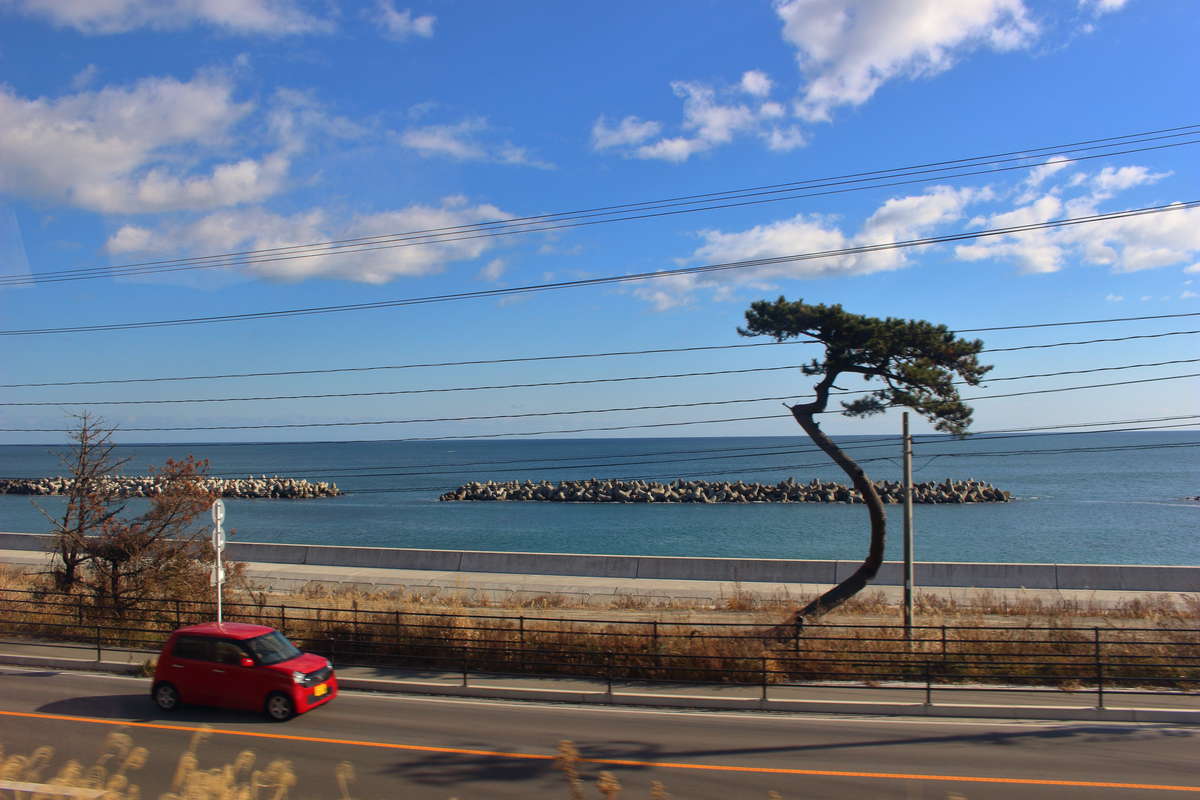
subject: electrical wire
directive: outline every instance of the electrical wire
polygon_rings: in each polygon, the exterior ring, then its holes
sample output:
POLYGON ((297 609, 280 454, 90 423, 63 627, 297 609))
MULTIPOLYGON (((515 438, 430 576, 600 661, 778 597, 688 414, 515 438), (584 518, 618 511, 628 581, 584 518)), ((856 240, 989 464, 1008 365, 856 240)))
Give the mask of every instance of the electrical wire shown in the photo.
MULTIPOLYGON (((665 410, 709 406, 719 406, 791 399, 795 395, 784 395, 741 399, 700 401, 651 405, 487 415, 386 420, 365 420, 333 422, 281 423, 245 425, 136 427, 126 427, 121 429, 130 432, 203 431, 230 430, 253 430, 344 427, 503 420, 654 410, 665 410)), ((973 402, 977 400, 1003 398, 1149 383, 1200 377, 1200 373, 1187 374, 1087 385, 962 398, 964 402, 973 402)), ((0 428, 0 432, 68 432, 72 429, 50 428, 0 428)), ((875 390, 833 392, 839 396, 870 393, 875 390)), ((779 415, 771 415, 766 417, 753 417, 744 419, 761 419, 779 415)), ((662 425, 677 424, 701 424, 700 423, 662 423, 662 425)), ((842 413, 841 411, 829 410, 821 413, 842 413)), ((597 430, 611 430, 624 428, 598 428, 597 430)), ((523 433, 501 435, 531 435, 523 433)))
POLYGON ((870 244, 832 250, 638 273, 419 297, 361 303, 148 321, 33 329, 0 330, 2 336, 36 335, 142 329, 265 319, 403 307, 461 300, 511 296, 560 289, 577 288, 743 269, 787 263, 909 248, 1124 219, 1200 207, 1200 201, 1190 201, 1027 224, 892 242, 870 244))
MULTIPOLYGON (((329 469, 309 468, 301 472, 288 471, 288 478, 321 478, 342 480, 364 478, 397 477, 418 477, 444 475, 461 475, 495 471, 495 464, 484 462, 470 465, 486 469, 461 469, 465 465, 443 464, 430 467, 422 465, 329 469), (380 470, 408 470, 404 471, 384 471, 380 470)), ((731 454, 690 456, 681 458, 618 461, 606 463, 583 463, 557 467, 571 471, 606 469, 621 466, 634 466, 696 462, 705 462, 804 454, 822 452, 815 446, 779 450, 778 445, 773 449, 764 449, 754 452, 731 454)), ((990 436, 977 434, 966 440, 952 440, 973 442, 1045 436, 1072 436, 1105 433, 1139 432, 1175 429, 1194 425, 1195 421, 1172 424, 1087 431, 1071 431, 990 436)), ((524 459, 521 463, 536 462, 529 466, 508 467, 503 470, 504 474, 527 472, 544 472, 549 468, 546 462, 563 459, 524 459)), ((882 443, 869 443, 861 442, 839 445, 840 449, 851 452, 897 446, 897 437, 889 437, 882 443)), ((276 473, 280 470, 256 468, 247 470, 213 472, 209 474, 215 477, 276 473)), ((588 457, 578 456, 570 460, 581 461, 588 457)), ((601 458, 618 458, 618 455, 601 458)), ((627 459, 639 456, 622 456, 627 459)), ((644 454, 649 457, 657 454, 644 454)))
POLYGON ((1060 157, 1056 163, 1069 163, 1194 144, 1200 140, 1179 141, 1138 148, 1129 146, 1194 135, 1200 126, 1190 125, 1137 134, 1088 140, 1069 144, 816 179, 586 209, 405 232, 185 258, 165 259, 120 265, 63 270, 41 273, 0 275, 0 285, 17 285, 202 268, 221 268, 241 264, 294 259, 399 246, 426 245, 517 233, 542 232, 570 227, 709 210, 941 180, 1038 167, 1047 150, 1060 157), (839 186, 846 187, 830 191, 788 195, 780 193, 839 186), (1068 158, 1062 155, 1099 149, 1107 152, 1068 158), (883 183, 879 181, 923 175, 925 177, 883 183), (953 169, 969 169, 974 171, 938 175, 953 169), (730 201, 773 195, 777 196, 743 202, 730 201), (591 222, 562 223, 590 218, 591 222), (677 207, 710 204, 692 208, 677 207), (1021 163, 999 166, 1014 161, 1021 163))
MULTIPOLYGON (((719 458, 744 458, 761 457, 788 445, 776 442, 768 445, 613 453, 607 455, 595 453, 562 457, 542 457, 458 462, 348 467, 310 466, 302 473, 290 473, 291 477, 323 476, 344 478, 376 477, 379 470, 422 470, 469 467, 510 468, 514 465, 534 465, 541 470, 559 465, 564 469, 582 469, 612 466, 604 463, 567 464, 572 462, 620 459, 721 454, 719 458)), ((1192 426, 1199 415, 1188 415, 1100 421, 974 431, 965 439, 938 433, 914 434, 912 438, 920 445, 959 444, 992 439, 1090 434, 1156 430, 1192 426), (1078 428, 1108 426, 1112 425, 1145 427, 1123 427, 1081 432, 1078 428), (1173 423, 1151 426, 1147 423, 1173 423)), ((854 441, 838 445, 845 450, 857 450, 880 446, 895 447, 901 439, 896 434, 867 438, 855 437, 854 441)), ((280 468, 255 467, 229 471, 215 471, 208 474, 219 476, 278 473, 280 468)), ((316 443, 303 442, 249 443, 218 443, 221 448, 247 446, 311 445, 316 443)), ((164 446, 178 447, 178 443, 142 443, 138 444, 116 444, 117 448, 140 448, 164 446)), ((759 437, 802 441, 810 441, 805 435, 790 437, 759 437)), ((803 449, 786 451, 791 453, 816 452, 817 448, 810 446, 803 449)), ((322 442, 326 446, 362 442, 322 442)), ((664 463, 673 463, 678 460, 705 460, 701 459, 666 459, 664 463)), ((386 440, 375 440, 370 444, 388 444, 386 440)))
MULTIPOLYGON (((32 388, 167 382, 333 374, 393 370, 527 363, 562 360, 599 358, 784 346, 803 344, 821 344, 815 340, 795 340, 782 342, 760 342, 724 345, 716 345, 541 356, 531 356, 488 359, 317 369, 138 378, 121 378, 0 384, 0 388, 32 388)), ((1200 316, 1200 312, 1059 322, 1035 323, 1023 325, 958 330, 953 333, 964 333, 1011 330, 1016 329, 1126 322, 1200 316)), ((1190 330, 1131 336, 1019 346, 1010 348, 985 348, 980 352, 1000 352, 1126 341, 1139 339, 1198 334, 1200 330, 1190 330)))
MULTIPOLYGON (((1073 454, 1189 448, 1200 446, 1200 441, 1187 442, 1114 446, 1102 446, 1086 448, 1065 448, 1034 450, 998 451, 951 454, 955 457, 1001 457, 1073 454)), ((668 481, 723 476, 728 475, 728 471, 709 471, 674 475, 644 475, 624 476, 613 480, 664 480, 668 481)), ((443 484, 439 486, 358 489, 345 491, 347 495, 390 493, 443 492, 452 487, 443 484)), ((830 466, 830 461, 812 463, 738 469, 738 474, 791 471, 803 469, 826 468, 830 466)), ((856 459, 859 464, 875 463, 895 460, 891 457, 882 456, 870 458, 856 459)))
MULTIPOLYGON (((215 403, 373 397, 537 388, 629 382, 770 372, 797 369, 798 365, 781 366, 639 376, 628 376, 540 382, 457 387, 447 387, 357 392, 235 397, 120 400, 88 400, 0 402, 0 407, 89 406, 122 405, 202 404, 215 403)), ((1062 376, 1200 362, 1200 358, 1196 358, 1062 371, 985 379, 984 383, 1062 376)), ((856 393, 868 393, 873 390, 864 390, 856 393)))

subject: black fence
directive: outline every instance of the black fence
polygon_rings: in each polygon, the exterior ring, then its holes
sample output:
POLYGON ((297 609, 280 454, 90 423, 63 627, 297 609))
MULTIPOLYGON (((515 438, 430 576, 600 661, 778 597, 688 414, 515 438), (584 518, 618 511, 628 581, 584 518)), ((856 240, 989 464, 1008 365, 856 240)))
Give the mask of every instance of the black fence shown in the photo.
MULTIPOLYGON (((340 666, 369 666, 462 673, 464 683, 470 673, 599 678, 611 684, 616 681, 743 684, 769 686, 914 687, 930 693, 933 688, 1002 691, 1093 691, 1101 707, 1107 694, 1197 694, 1200 690, 1200 629, 1167 626, 1141 627, 914 626, 909 637, 899 625, 808 624, 782 640, 768 637, 768 624, 650 620, 642 622, 609 619, 452 613, 225 602, 222 615, 226 621, 252 622, 279 628, 304 649, 323 654, 340 666)), ((215 602, 150 599, 120 613, 81 596, 0 588, 0 630, 6 637, 47 642, 90 643, 100 656, 106 647, 156 651, 172 629, 216 618, 215 602)))

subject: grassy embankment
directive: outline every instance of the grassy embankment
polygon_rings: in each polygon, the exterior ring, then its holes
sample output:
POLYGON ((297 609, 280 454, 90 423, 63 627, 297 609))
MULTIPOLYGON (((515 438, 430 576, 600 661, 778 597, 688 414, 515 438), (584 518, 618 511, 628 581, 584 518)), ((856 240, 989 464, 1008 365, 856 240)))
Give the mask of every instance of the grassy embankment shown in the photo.
MULTIPOLYGON (((764 638, 766 631, 804 598, 761 599, 738 591, 718 602, 701 605, 614 596, 608 607, 572 607, 569 597, 546 595, 496 602, 471 592, 331 590, 315 583, 300 592, 281 594, 243 585, 226 594, 225 618, 274 625, 307 648, 333 656, 338 663, 435 669, 571 675, 608 675, 615 679, 756 682, 919 680, 929 672, 937 680, 1052 685, 1066 688, 1094 684, 1102 660, 1106 685, 1195 687, 1200 684, 1200 594, 1135 598, 1111 608, 1074 601, 1018 600, 1000 594, 979 596, 970 606, 933 594, 918 594, 915 640, 908 642, 898 624, 896 609, 875 592, 865 593, 835 615, 781 642, 764 638)), ((154 646, 176 625, 212 618, 211 604, 182 599, 153 604, 120 622, 84 598, 35 593, 39 578, 10 568, 0 573, 0 597, 8 632, 92 641, 100 624, 106 643, 154 646)))

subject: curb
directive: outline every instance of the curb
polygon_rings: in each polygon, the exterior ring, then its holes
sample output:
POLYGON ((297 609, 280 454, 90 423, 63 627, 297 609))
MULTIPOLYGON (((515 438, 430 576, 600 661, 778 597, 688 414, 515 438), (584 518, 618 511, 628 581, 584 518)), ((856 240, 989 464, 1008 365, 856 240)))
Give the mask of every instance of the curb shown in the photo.
MULTIPOLYGON (((370 692, 570 704, 695 709, 941 718, 966 717, 993 719, 1021 719, 1100 722, 1167 723, 1200 726, 1200 711, 1150 708, 1114 708, 1039 706, 1019 706, 905 703, 737 698, 597 690, 528 688, 497 686, 463 686, 459 684, 339 677, 340 689, 370 692)), ((0 654, 0 664, 85 672, 99 672, 136 676, 141 674, 141 665, 128 662, 104 661, 59 657, 0 654)))
POLYGON ((963 717, 1105 722, 1173 723, 1187 725, 1200 725, 1200 711, 1147 708, 1107 708, 1051 706, 1018 706, 904 703, 704 697, 706 696, 574 690, 534 689, 494 686, 463 686, 459 684, 398 681, 339 677, 339 688, 362 691, 574 704, 699 709, 884 716, 913 716, 935 718, 963 717))

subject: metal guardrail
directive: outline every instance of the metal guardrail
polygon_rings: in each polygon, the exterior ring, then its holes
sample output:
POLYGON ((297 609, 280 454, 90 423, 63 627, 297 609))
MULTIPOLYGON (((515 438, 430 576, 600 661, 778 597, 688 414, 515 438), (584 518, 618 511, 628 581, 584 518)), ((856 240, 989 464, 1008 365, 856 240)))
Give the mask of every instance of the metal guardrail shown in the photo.
MULTIPOLYGON (((1112 694, 1200 695, 1200 629, 1164 627, 915 626, 909 639, 901 626, 858 624, 809 624, 784 641, 763 638, 768 626, 749 623, 649 621, 494 614, 464 614, 269 604, 225 603, 225 619, 269 625, 283 630, 305 649, 325 655, 341 665, 432 669, 460 673, 465 686, 469 675, 482 673, 550 677, 583 677, 619 681, 760 685, 765 699, 768 686, 870 688, 901 685, 924 690, 928 702, 934 690, 1094 692, 1099 708, 1112 694)), ((117 611, 79 596, 0 588, 0 630, 13 637, 93 643, 99 661, 105 647, 156 650, 175 627, 213 619, 215 602, 154 599, 117 611)))

